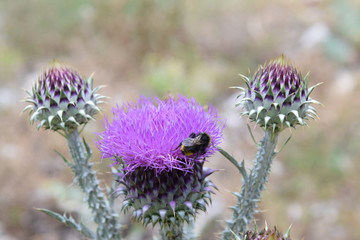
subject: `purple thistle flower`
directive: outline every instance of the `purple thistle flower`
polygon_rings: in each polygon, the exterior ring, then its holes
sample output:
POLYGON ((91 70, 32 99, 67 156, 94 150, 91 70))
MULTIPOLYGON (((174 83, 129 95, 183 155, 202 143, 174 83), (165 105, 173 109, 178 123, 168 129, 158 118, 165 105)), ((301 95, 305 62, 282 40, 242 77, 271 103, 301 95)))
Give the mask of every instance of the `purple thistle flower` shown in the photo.
POLYGON ((106 121, 105 126, 106 130, 100 135, 99 147, 102 153, 102 158, 111 158, 117 161, 118 157, 124 161, 127 171, 131 171, 140 167, 155 169, 157 173, 174 169, 185 171, 191 171, 194 161, 201 161, 211 155, 216 151, 216 146, 220 144, 222 137, 223 122, 219 118, 216 111, 212 106, 206 112, 203 107, 193 99, 188 99, 179 95, 178 99, 170 97, 164 101, 157 98, 153 100, 142 98, 135 104, 127 104, 113 109, 113 113, 114 117, 112 122, 106 121), (184 156, 180 150, 179 145, 183 140, 189 137, 191 133, 197 134, 205 131, 212 138, 205 154, 195 160, 194 156, 184 156))
POLYGON ((123 186, 116 191, 124 195, 123 210, 132 209, 134 219, 142 222, 146 225, 150 223, 154 225, 159 223, 162 228, 167 228, 173 226, 181 226, 184 221, 189 222, 194 219, 198 210, 204 211, 211 200, 212 187, 215 187, 212 182, 205 178, 215 171, 203 168, 205 159, 217 151, 216 146, 220 144, 222 137, 223 121, 219 119, 216 110, 211 106, 206 112, 203 107, 194 100, 180 96, 176 98, 169 97, 165 100, 141 98, 137 103, 124 105, 113 109, 113 121, 106 120, 104 133, 99 134, 101 138, 98 143, 103 158, 111 158, 121 165, 120 182, 123 186), (207 133, 211 140, 205 151, 200 151, 193 154, 183 154, 181 147, 182 142, 193 134, 207 133))

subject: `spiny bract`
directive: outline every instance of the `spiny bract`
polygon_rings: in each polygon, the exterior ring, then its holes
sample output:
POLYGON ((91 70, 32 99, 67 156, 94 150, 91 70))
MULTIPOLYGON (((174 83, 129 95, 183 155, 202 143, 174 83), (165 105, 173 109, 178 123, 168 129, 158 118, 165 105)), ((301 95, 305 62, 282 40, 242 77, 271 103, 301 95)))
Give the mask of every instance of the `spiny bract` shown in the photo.
POLYGON ((159 174, 152 169, 146 169, 140 168, 127 174, 125 170, 120 178, 120 183, 124 186, 118 189, 118 193, 124 195, 125 199, 123 203, 123 210, 132 209, 134 219, 146 225, 150 224, 154 226, 158 224, 162 227, 168 227, 174 224, 181 224, 185 222, 189 223, 195 220, 198 211, 206 211, 207 206, 211 201, 212 188, 215 188, 214 184, 206 178, 215 171, 211 169, 203 169, 203 162, 195 162, 192 171, 187 173, 181 170, 174 169, 168 172, 164 171, 159 174))
POLYGON ((270 229, 266 226, 263 230, 259 232, 257 231, 247 231, 244 235, 243 239, 246 240, 291 240, 289 232, 290 232, 290 227, 288 230, 285 234, 280 233, 275 226, 273 230, 271 229, 270 229))
POLYGON ((30 122, 34 124, 35 120, 40 122, 37 126, 38 129, 42 127, 55 131, 60 130, 71 130, 82 124, 86 124, 89 120, 93 119, 93 116, 101 110, 97 106, 104 97, 96 93, 102 87, 93 88, 93 80, 91 76, 85 80, 74 70, 67 66, 54 61, 54 63, 42 73, 32 89, 32 92, 27 92, 29 96, 25 101, 31 104, 26 106, 23 111, 30 110, 30 122))
POLYGON ((317 85, 310 88, 307 87, 307 76, 303 77, 294 66, 290 64, 284 56, 281 56, 260 67, 251 79, 241 74, 248 88, 236 87, 242 91, 238 97, 241 97, 241 101, 238 105, 242 105, 245 111, 241 113, 248 116, 250 120, 255 122, 266 130, 270 130, 274 132, 278 132, 286 128, 290 127, 294 128, 298 125, 304 125, 309 118, 313 119, 317 116, 315 108, 309 105, 318 102, 310 98, 310 94, 317 85))

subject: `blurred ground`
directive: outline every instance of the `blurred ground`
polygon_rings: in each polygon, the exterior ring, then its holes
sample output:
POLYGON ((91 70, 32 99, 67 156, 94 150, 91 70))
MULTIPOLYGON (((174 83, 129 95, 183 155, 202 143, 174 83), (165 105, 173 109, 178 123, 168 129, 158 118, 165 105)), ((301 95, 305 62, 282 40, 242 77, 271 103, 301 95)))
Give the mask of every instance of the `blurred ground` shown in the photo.
MULTIPOLYGON (((292 139, 275 160, 270 180, 261 205, 262 213, 256 216, 261 227, 266 222, 284 231, 292 224, 292 239, 346 239, 351 240, 360 239, 360 161, 360 84, 360 2, 356 0, 252 1, 228 0, 223 1, 207 0, 190 1, 164 0, 45 1, 41 0, 1 0, 0 5, 0 162, 0 239, 51 239, 79 239, 78 234, 36 211, 33 207, 41 207, 72 214, 76 219, 81 215, 86 223, 87 209, 82 206, 82 195, 72 183, 72 175, 54 149, 66 154, 66 142, 57 134, 38 131, 28 124, 27 114, 19 115, 25 104, 20 101, 26 97, 24 89, 30 89, 38 73, 55 58, 73 65, 85 76, 95 72, 95 84, 108 86, 101 93, 111 97, 103 109, 106 116, 115 104, 135 100, 140 96, 162 96, 168 92, 194 97, 204 104, 212 104, 218 107, 221 116, 227 119, 223 147, 239 159, 245 158, 249 167, 256 150, 246 127, 246 119, 240 118, 234 106, 236 91, 227 87, 243 84, 237 74, 253 73, 260 64, 283 53, 292 60, 303 74, 310 72, 309 85, 324 82, 314 92, 313 97, 325 105, 317 107, 320 120, 309 123, 310 127, 283 133, 282 142, 291 134, 292 139)), ((227 161, 218 155, 209 160, 208 166, 222 170, 212 176, 219 190, 207 215, 199 218, 197 231, 208 229, 202 239, 216 239, 216 233, 231 212, 225 207, 235 202, 231 192, 239 189, 241 185, 240 177, 227 161)), ((111 183, 108 162, 100 162, 100 156, 93 143, 96 166, 105 182, 111 183)), ((85 136, 94 140, 94 133, 102 130, 102 115, 87 127, 85 136)), ((261 131, 255 129, 256 138, 261 139, 261 131)))

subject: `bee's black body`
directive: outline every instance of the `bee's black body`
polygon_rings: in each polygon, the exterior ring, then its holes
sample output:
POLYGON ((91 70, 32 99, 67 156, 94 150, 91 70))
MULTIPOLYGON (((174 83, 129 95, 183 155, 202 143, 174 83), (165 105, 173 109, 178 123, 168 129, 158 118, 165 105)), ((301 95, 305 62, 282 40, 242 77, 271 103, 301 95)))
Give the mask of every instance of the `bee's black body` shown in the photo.
POLYGON ((191 132, 190 136, 182 141, 179 146, 182 153, 186 156, 190 156, 196 154, 198 155, 196 156, 202 155, 206 153, 206 149, 209 145, 211 141, 211 137, 206 133, 202 132, 197 134, 191 132))

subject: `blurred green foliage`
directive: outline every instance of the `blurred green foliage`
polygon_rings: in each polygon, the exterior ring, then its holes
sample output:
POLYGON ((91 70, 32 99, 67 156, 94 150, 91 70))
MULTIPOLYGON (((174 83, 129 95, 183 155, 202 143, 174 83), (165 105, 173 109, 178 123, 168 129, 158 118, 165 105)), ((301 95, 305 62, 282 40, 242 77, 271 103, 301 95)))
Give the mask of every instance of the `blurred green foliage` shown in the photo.
POLYGON ((15 46, 23 53, 23 57, 28 57, 34 54, 44 54, 51 49, 51 51, 64 51, 64 42, 69 41, 74 34, 78 33, 81 26, 81 22, 82 16, 81 12, 89 2, 84 0, 75 1, 67 0, 61 1, 31 0, 26 2, 22 1, 7 1, 2 5, 8 11, 4 11, 6 21, 4 28, 6 32, 6 37, 11 46, 15 46))

